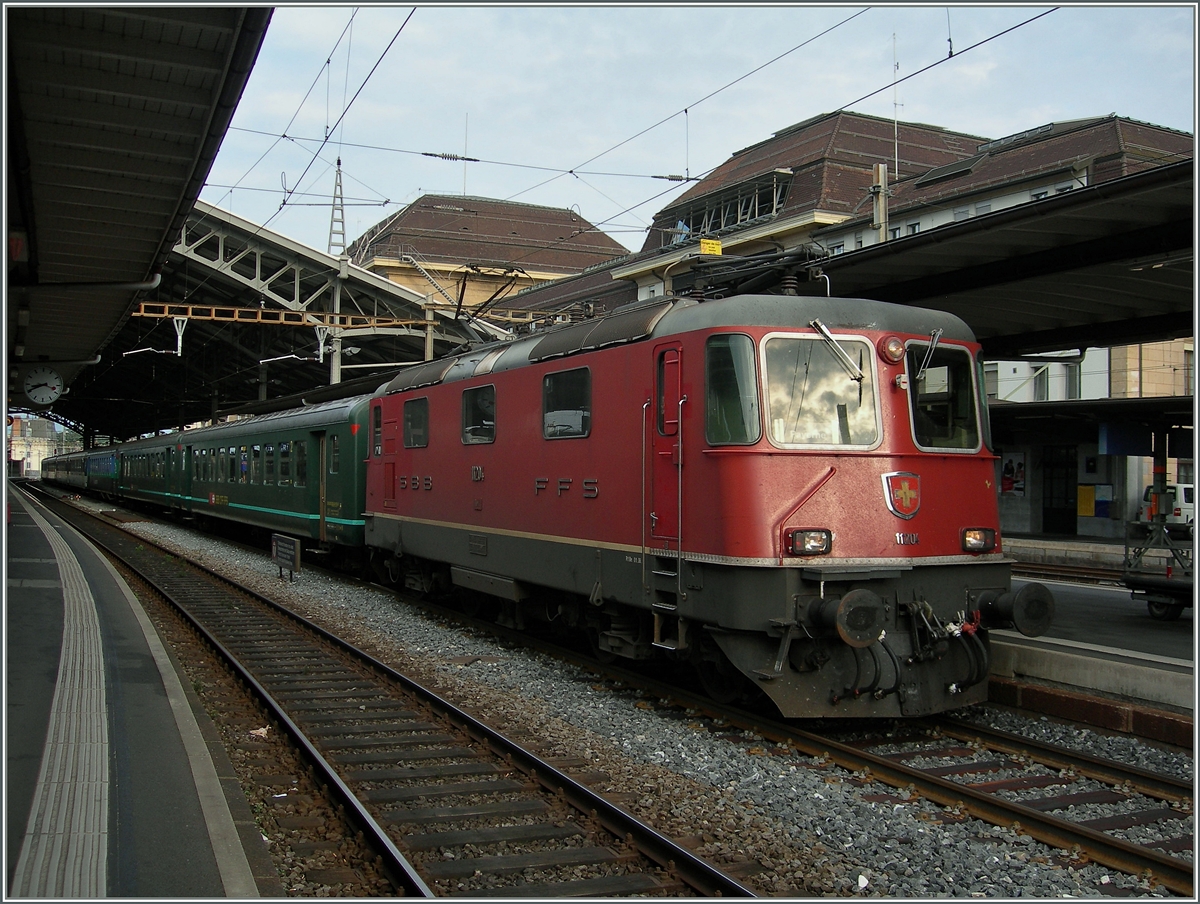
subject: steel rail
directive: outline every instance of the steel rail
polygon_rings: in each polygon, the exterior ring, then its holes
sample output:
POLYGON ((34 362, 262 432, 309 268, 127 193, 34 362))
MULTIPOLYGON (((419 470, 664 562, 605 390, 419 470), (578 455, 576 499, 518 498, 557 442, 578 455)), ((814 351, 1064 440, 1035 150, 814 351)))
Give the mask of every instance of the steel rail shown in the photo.
POLYGON ((925 798, 946 806, 956 807, 990 823, 1009 826, 1040 841, 1069 851, 1077 846, 1097 862, 1133 875, 1150 874, 1171 890, 1188 897, 1194 896, 1193 866, 1188 862, 1024 806, 887 759, 805 731, 791 729, 786 734, 795 746, 814 756, 826 756, 840 766, 862 772, 898 788, 912 787, 925 798))
POLYGON ((520 637, 526 643, 602 675, 616 677, 634 687, 644 687, 661 697, 718 717, 734 726, 790 746, 805 754, 826 759, 850 771, 868 773, 883 783, 902 789, 912 786, 920 795, 943 806, 957 807, 991 824, 1009 826, 1044 843, 1068 851, 1076 847, 1087 852, 1094 861, 1132 875, 1151 874, 1167 888, 1187 897, 1194 897, 1194 877, 1191 863, 1047 814, 867 752, 771 718, 716 703, 709 698, 614 665, 604 665, 543 642, 501 630, 504 636, 520 637))
MULTIPOLYGON (((125 556, 96 535, 89 535, 90 540, 122 563, 165 600, 203 637, 259 699, 302 751, 318 774, 318 780, 325 783, 353 821, 370 837, 368 844, 374 847, 393 883, 407 895, 430 897, 436 896, 358 798, 281 706, 253 675, 187 608, 176 600, 170 591, 145 574, 125 556)), ((207 575, 212 573, 183 556, 194 567, 200 567, 207 575)), ((141 541, 158 548, 157 544, 141 541)), ((236 583, 225 581, 237 588, 236 583)))
POLYGON ((1069 769, 1093 779, 1116 785, 1127 785, 1148 796, 1164 800, 1192 800, 1195 786, 1190 782, 1104 759, 1057 745, 1026 738, 1020 735, 943 716, 927 720, 927 724, 947 736, 964 741, 976 741, 991 749, 1010 754, 1032 754, 1039 762, 1056 768, 1069 769))
MULTIPOLYGON (((754 891, 622 809, 432 691, 317 624, 232 579, 215 572, 186 555, 163 550, 291 620, 391 680, 442 713, 470 735, 506 759, 512 765, 586 815, 593 815, 607 830, 633 844, 642 854, 695 890, 706 896, 756 897, 754 891)), ((185 609, 173 601, 171 594, 126 561, 126 565, 158 593, 173 604, 263 702, 307 756, 344 806, 387 854, 385 865, 396 872, 396 884, 408 894, 427 897, 436 896, 350 789, 274 698, 222 643, 185 609)), ((97 538, 92 540, 125 563, 122 555, 97 538)), ((160 548, 151 541, 138 538, 138 542, 160 548)))
POLYGON ((1081 583, 1101 585, 1121 585, 1123 571, 1118 568, 1093 567, 1047 563, 1017 562, 1012 565, 1012 576, 1019 579, 1042 578, 1070 583, 1081 583))
POLYGON ((630 840, 639 851, 701 893, 710 896, 757 897, 753 891, 719 869, 625 811, 439 695, 322 627, 227 578, 220 578, 303 625, 327 641, 359 659, 441 712, 474 738, 485 743, 514 766, 585 814, 594 814, 605 828, 622 838, 630 840))

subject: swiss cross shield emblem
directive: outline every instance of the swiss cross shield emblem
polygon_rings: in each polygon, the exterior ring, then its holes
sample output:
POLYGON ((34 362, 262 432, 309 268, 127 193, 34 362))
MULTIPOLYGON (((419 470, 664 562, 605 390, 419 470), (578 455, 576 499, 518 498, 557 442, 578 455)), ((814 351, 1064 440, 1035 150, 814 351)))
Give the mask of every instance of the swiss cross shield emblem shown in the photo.
POLYGON ((911 472, 891 472, 882 475, 885 500, 890 511, 895 515, 905 520, 910 519, 916 514, 920 506, 920 476, 911 472))

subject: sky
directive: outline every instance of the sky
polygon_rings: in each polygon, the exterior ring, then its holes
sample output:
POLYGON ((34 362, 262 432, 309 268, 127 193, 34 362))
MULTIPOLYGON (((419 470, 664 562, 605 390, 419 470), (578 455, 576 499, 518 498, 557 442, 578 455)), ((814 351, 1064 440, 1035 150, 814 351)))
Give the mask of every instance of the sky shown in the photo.
POLYGON ((639 250, 654 214, 686 190, 686 183, 661 177, 701 177, 734 153, 798 122, 839 109, 943 127, 993 140, 1046 123, 1114 114, 1195 134, 1196 6, 1184 5, 1001 6, 715 5, 450 5, 429 6, 281 6, 276 9, 252 74, 200 198, 321 251, 328 249, 337 159, 341 159, 346 244, 423 194, 467 195, 572 209, 630 250, 639 250))

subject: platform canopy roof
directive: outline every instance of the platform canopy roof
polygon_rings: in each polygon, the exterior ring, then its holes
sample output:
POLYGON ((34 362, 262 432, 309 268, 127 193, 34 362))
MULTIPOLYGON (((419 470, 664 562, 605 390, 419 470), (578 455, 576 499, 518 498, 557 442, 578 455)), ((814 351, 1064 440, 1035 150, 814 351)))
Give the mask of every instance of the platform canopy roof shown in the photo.
POLYGON ((124 325, 136 293, 156 281, 210 170, 258 54, 272 14, 271 7, 103 6, 6 7, 7 113, 6 184, 9 249, 7 280, 7 358, 9 366, 8 408, 23 403, 20 384, 23 372, 36 363, 51 363, 69 384, 124 325))
POLYGON ((965 319, 992 357, 1096 346, 1103 347, 1191 336, 1194 331, 1194 163, 1185 160, 1114 180, 826 259, 820 266, 836 295, 866 297, 951 311, 965 319))

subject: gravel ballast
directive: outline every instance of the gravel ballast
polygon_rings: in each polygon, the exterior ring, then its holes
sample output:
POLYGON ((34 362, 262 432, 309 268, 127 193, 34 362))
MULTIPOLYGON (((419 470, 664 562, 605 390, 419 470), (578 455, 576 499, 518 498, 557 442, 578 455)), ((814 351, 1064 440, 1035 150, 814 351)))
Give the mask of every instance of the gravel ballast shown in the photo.
MULTIPOLYGON (((169 525, 140 522, 125 525, 134 533, 190 557, 278 600, 367 650, 518 740, 537 739, 543 756, 582 757, 611 780, 599 790, 621 795, 622 806, 671 837, 696 839, 698 853, 738 875, 762 894, 790 896, 1006 897, 1095 896, 1101 894, 1170 896, 1166 890, 1051 848, 1017 832, 959 815, 876 782, 857 782, 852 774, 793 752, 781 756, 745 733, 712 731, 710 722, 601 682, 583 670, 442 621, 384 591, 305 569, 289 584, 266 553, 256 553, 169 525)), ((988 705, 958 714, 978 723, 1191 779, 1192 757, 1156 746, 1041 719, 1031 719, 988 705)), ((1191 815, 1180 832, 1192 830, 1191 815)))

